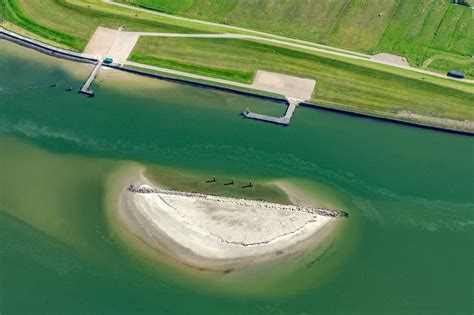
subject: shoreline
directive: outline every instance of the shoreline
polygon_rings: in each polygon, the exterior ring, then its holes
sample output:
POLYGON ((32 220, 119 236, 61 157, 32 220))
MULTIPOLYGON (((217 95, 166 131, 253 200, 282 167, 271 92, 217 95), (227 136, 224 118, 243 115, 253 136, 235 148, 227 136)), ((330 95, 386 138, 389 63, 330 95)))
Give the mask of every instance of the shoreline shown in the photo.
MULTIPOLYGON (((118 200, 118 219, 127 230, 151 248, 182 264, 194 269, 227 273, 237 269, 279 261, 297 255, 318 245, 337 227, 337 219, 306 213, 295 214, 290 211, 276 210, 261 209, 250 207, 249 211, 233 204, 230 212, 222 201, 217 208, 213 208, 216 196, 212 196, 203 204, 196 198, 179 195, 173 196, 167 195, 155 197, 150 193, 136 193, 128 191, 126 183, 122 182, 118 200), (272 227, 284 219, 290 219, 284 224, 280 224, 280 229, 272 227)), ((154 185, 144 177, 142 171, 138 174, 127 176, 127 183, 131 180, 136 185, 154 185)), ((250 199, 250 203, 258 202, 250 199)))
MULTIPOLYGON (((462 129, 456 129, 425 123, 399 119, 392 117, 388 117, 381 113, 380 115, 349 110, 335 107, 331 107, 309 102, 301 102, 300 106, 329 111, 352 116, 366 118, 414 127, 460 135, 474 136, 474 131, 462 129)), ((285 103, 288 101, 283 97, 278 97, 266 95, 208 83, 199 82, 187 79, 173 77, 160 74, 156 74, 111 64, 102 66, 104 67, 143 76, 171 82, 220 91, 251 97, 257 98, 279 103, 285 103)), ((7 40, 24 47, 29 48, 53 57, 65 59, 76 62, 94 64, 99 61, 93 58, 85 57, 80 54, 57 48, 17 34, 0 27, 0 39, 7 40)))

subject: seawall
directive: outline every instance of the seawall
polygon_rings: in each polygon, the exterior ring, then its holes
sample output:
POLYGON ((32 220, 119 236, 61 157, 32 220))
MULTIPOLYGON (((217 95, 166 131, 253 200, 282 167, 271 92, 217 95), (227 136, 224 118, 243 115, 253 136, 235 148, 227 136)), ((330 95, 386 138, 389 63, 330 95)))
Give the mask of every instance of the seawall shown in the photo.
MULTIPOLYGON (((127 72, 139 75, 182 84, 227 92, 235 94, 257 98, 279 103, 285 103, 288 101, 283 97, 279 97, 269 96, 247 91, 205 83, 193 81, 186 79, 170 77, 164 75, 151 73, 139 70, 127 68, 116 65, 105 65, 108 67, 127 72)), ((349 115, 351 116, 371 119, 410 126, 415 127, 461 135, 474 136, 474 132, 454 129, 419 123, 397 119, 396 118, 384 117, 336 108, 329 107, 309 102, 303 102, 298 105, 332 112, 334 112, 349 115)))
MULTIPOLYGON (((134 69, 122 67, 118 65, 109 64, 103 66, 130 73, 171 82, 226 92, 265 100, 280 103, 286 103, 286 98, 265 95, 253 92, 240 90, 235 88, 226 87, 207 83, 193 81, 188 79, 177 78, 160 74, 156 74, 134 69)), ((53 47, 35 40, 30 39, 12 32, 6 30, 0 27, 0 39, 5 39, 25 47, 33 49, 52 56, 78 62, 94 64, 98 62, 97 59, 85 57, 80 54, 53 47)), ((308 102, 303 102, 298 105, 349 115, 356 117, 361 117, 409 126, 455 134, 469 136, 474 136, 474 131, 468 131, 448 128, 444 127, 387 117, 378 116, 373 114, 363 113, 337 108, 330 107, 308 102)))
POLYGON ((98 62, 97 59, 85 57, 80 54, 64 50, 44 44, 39 42, 8 31, 0 27, 0 37, 25 47, 30 48, 43 53, 50 55, 54 57, 65 59, 77 62, 88 63, 94 64, 98 62))

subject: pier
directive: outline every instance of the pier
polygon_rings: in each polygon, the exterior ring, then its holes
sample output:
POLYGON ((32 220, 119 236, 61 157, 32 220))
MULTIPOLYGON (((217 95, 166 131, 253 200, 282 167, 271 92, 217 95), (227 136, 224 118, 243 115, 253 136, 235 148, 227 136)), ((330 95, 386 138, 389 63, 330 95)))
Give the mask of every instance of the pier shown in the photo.
POLYGON ((90 86, 93 82, 97 75, 103 63, 103 60, 98 60, 98 61, 94 67, 87 80, 82 87, 80 91, 80 93, 82 93, 90 96, 91 97, 95 96, 94 91, 90 90, 90 86))
POLYGON ((258 120, 260 120, 272 123, 279 124, 287 126, 289 125, 293 114, 296 108, 302 101, 298 99, 292 98, 287 98, 288 106, 284 116, 280 117, 276 117, 262 114, 255 113, 248 111, 243 112, 242 114, 247 118, 258 120))

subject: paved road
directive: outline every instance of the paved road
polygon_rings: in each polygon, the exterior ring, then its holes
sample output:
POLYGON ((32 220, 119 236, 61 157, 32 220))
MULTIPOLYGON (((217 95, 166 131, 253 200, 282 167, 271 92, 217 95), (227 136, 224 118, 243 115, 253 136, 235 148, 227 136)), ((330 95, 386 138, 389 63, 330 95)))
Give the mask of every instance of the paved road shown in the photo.
MULTIPOLYGON (((266 36, 264 37, 252 35, 238 34, 198 34, 154 33, 148 33, 144 32, 143 35, 150 34, 156 34, 154 36, 181 37, 197 37, 220 38, 234 38, 249 39, 282 45, 339 56, 354 59, 363 60, 374 63, 386 65, 394 67, 444 79, 454 80, 458 82, 462 80, 448 77, 446 75, 425 70, 375 59, 371 59, 373 56, 352 51, 314 43, 306 41, 289 38, 268 33, 227 25, 187 18, 167 14, 151 10, 129 5, 114 2, 113 0, 102 0, 103 2, 137 11, 148 13, 173 19, 197 23, 234 30, 266 36)), ((474 80, 467 79, 463 79, 462 82, 473 84, 474 80)))
POLYGON ((167 37, 175 37, 196 38, 233 38, 244 39, 249 37, 245 35, 231 33, 215 34, 194 34, 172 33, 168 33, 148 32, 122 32, 125 33, 129 33, 141 36, 146 36, 167 37))
POLYGON ((126 8, 138 11, 173 19, 197 23, 205 25, 223 28, 264 36, 268 36, 273 38, 282 40, 287 41, 291 41, 309 46, 319 47, 319 48, 336 51, 367 58, 370 58, 370 55, 339 48, 329 46, 306 41, 297 39, 294 39, 286 37, 268 33, 253 30, 234 26, 210 22, 194 19, 171 15, 135 6, 118 3, 112 0, 102 0, 103 2, 126 8))

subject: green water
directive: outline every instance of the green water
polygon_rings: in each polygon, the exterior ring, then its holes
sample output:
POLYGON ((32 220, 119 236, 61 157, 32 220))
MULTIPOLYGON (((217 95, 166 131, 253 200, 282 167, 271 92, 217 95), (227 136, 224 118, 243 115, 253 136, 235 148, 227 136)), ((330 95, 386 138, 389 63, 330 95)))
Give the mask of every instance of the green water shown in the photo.
MULTIPOLYGON (((0 48, 0 313, 5 314, 44 313, 73 313, 266 314, 365 313, 399 314, 410 313, 469 314, 473 313, 474 213, 474 138, 396 125, 298 107, 290 127, 286 128, 242 119, 238 113, 246 108, 267 113, 280 113, 285 109, 281 105, 229 94, 103 71, 94 86, 98 97, 90 99, 64 89, 69 86, 79 87, 91 67, 51 58, 2 41, 0 48), (162 260, 124 232, 111 215, 109 183, 132 163, 139 163, 174 187, 205 189, 201 183, 214 174, 219 178, 251 179, 262 189, 250 197, 283 198, 271 183, 277 180, 290 184, 323 204, 341 207, 350 212, 350 218, 338 227, 337 233, 319 249, 278 265, 226 275, 199 275, 162 260), (49 88, 51 82, 58 82, 59 88, 49 88)), ((218 192, 228 194, 253 194, 220 187, 218 192)))

